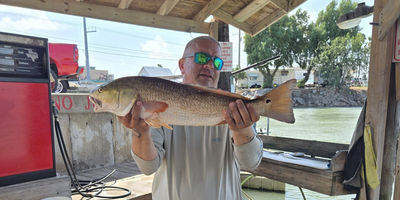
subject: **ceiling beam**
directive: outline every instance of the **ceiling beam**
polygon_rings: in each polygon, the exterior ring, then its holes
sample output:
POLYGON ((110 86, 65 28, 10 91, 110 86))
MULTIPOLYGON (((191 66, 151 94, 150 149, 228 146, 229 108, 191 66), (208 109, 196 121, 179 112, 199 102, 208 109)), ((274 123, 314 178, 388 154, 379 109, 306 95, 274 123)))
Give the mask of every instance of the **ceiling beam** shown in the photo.
POLYGON ((171 11, 176 5, 180 0, 165 0, 163 4, 161 6, 156 13, 156 14, 161 15, 168 15, 171 11))
POLYGON ((283 11, 287 13, 288 13, 288 5, 290 2, 286 0, 271 0, 271 4, 272 3, 277 7, 283 11))
MULTIPOLYGON (((269 15, 264 19, 258 23, 254 26, 252 32, 256 35, 263 30, 274 23, 285 15, 289 12, 293 10, 295 8, 299 6, 307 0, 293 0, 289 2, 289 5, 288 10, 283 10, 279 9, 269 15)), ((275 1, 283 1, 281 0, 271 0, 272 4, 275 1)))
POLYGON ((212 0, 198 13, 197 14, 193 19, 193 20, 198 21, 204 21, 206 19, 222 6, 227 0, 212 0))
POLYGON ((239 29, 251 35, 253 35, 252 27, 248 24, 245 22, 241 23, 233 19, 232 15, 220 9, 218 9, 213 13, 213 17, 214 16, 218 18, 226 23, 227 23, 238 28, 239 29))
POLYGON ((121 0, 120 5, 119 3, 118 8, 123 9, 127 9, 133 0, 121 0))
POLYGON ((0 4, 10 5, 15 6, 40 10, 80 16, 84 17, 88 17, 112 21, 158 28, 180 31, 202 33, 209 34, 209 23, 167 16, 162 16, 155 14, 118 8, 87 3, 85 2, 78 2, 74 0, 53 0, 49 1, 39 0, 0 0, 0 4))
MULTIPOLYGON (((271 2, 270 0, 254 0, 241 10, 235 15, 233 17, 236 21, 243 22, 247 20, 249 18, 254 14, 271 2)), ((272 13, 272 10, 271 11, 272 13)))
POLYGON ((286 12, 283 11, 279 9, 269 15, 264 19, 255 25, 253 28, 254 35, 258 34, 260 32, 277 21, 281 18, 286 15, 286 12))
POLYGON ((386 35, 397 19, 399 18, 400 14, 400 1, 396 0, 390 0, 384 7, 381 12, 379 18, 379 33, 378 37, 381 42, 386 35))

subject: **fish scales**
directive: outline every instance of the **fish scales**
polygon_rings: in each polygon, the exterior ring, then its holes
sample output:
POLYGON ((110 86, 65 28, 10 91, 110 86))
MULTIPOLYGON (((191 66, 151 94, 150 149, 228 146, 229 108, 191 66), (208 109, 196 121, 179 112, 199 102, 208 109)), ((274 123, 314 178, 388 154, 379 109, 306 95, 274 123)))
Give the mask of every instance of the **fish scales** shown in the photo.
POLYGON ((91 100, 95 105, 94 112, 111 112, 120 116, 124 116, 131 110, 134 103, 138 100, 143 101, 143 107, 141 113, 141 118, 145 119, 148 124, 154 127, 173 125, 218 125, 226 123, 222 115, 223 111, 229 109, 229 103, 241 98, 245 104, 252 103, 259 115, 270 117, 277 120, 289 123, 294 123, 294 119, 291 95, 292 89, 297 82, 293 79, 288 81, 266 94, 253 100, 251 100, 240 95, 211 88, 193 85, 182 84, 158 78, 150 77, 124 77, 98 87, 89 94, 91 100))

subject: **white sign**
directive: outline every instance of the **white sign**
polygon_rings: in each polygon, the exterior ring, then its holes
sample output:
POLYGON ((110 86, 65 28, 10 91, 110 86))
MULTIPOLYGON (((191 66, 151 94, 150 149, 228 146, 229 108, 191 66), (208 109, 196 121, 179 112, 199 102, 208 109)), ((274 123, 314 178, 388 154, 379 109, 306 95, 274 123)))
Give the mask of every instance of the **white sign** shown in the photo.
POLYGON ((400 22, 400 18, 396 20, 395 27, 396 25, 395 30, 395 42, 392 62, 400 62, 400 22))
POLYGON ((221 72, 231 72, 232 70, 232 42, 220 42, 222 54, 221 55, 221 59, 223 60, 224 64, 222 70, 221 68, 221 72))

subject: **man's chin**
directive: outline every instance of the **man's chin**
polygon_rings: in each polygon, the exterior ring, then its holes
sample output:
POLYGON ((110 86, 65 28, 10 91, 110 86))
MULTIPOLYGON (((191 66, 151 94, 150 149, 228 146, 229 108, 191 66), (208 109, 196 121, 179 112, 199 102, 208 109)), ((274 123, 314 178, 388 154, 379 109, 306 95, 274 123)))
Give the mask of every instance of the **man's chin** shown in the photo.
POLYGON ((198 85, 210 87, 214 87, 217 85, 215 84, 213 79, 207 79, 201 78, 197 80, 196 83, 198 85))

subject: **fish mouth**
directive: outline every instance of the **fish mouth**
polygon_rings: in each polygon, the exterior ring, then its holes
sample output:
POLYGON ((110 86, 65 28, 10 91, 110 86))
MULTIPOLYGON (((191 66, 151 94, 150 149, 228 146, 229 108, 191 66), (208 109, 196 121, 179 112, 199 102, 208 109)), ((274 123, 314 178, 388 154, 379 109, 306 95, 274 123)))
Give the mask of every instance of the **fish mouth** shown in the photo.
POLYGON ((96 110, 102 107, 102 102, 99 100, 91 96, 89 96, 90 101, 95 104, 95 108, 96 110))

